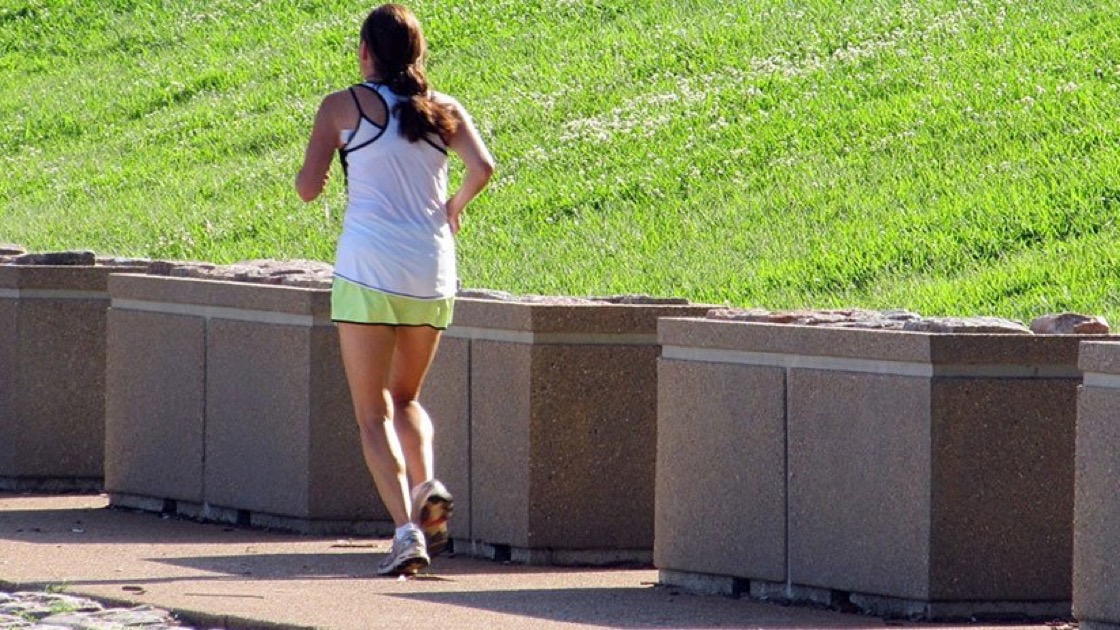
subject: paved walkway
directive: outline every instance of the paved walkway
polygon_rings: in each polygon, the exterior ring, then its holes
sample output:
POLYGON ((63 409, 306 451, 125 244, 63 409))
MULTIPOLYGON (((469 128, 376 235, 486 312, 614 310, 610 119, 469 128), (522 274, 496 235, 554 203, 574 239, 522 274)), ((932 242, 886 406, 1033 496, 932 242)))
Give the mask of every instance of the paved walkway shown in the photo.
MULTIPOLYGON (((388 550, 388 540, 305 537, 198 523, 108 508, 105 496, 43 496, 0 494, 0 591, 62 585, 66 592, 120 605, 145 604, 177 612, 187 623, 207 628, 483 628, 487 630, 590 627, 607 628, 764 628, 769 629, 935 627, 747 600, 691 595, 656 585, 656 570, 574 569, 517 566, 458 557, 438 557, 428 573, 410 581, 376 577, 374 569, 380 555, 388 550)), ((999 626, 1001 630, 1050 630, 1054 625, 999 626)), ((959 626, 979 630, 981 625, 959 626)))

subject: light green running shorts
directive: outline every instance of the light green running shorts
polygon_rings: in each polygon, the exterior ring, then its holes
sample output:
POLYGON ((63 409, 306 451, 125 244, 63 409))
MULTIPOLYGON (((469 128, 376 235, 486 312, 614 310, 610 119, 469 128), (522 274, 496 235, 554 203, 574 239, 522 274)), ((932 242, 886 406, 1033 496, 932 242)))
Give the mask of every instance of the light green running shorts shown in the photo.
POLYGON ((389 294, 362 286, 348 280, 335 276, 333 280, 331 298, 332 320, 336 322, 398 326, 427 326, 441 330, 446 329, 451 322, 454 308, 454 297, 430 300, 411 298, 389 294))

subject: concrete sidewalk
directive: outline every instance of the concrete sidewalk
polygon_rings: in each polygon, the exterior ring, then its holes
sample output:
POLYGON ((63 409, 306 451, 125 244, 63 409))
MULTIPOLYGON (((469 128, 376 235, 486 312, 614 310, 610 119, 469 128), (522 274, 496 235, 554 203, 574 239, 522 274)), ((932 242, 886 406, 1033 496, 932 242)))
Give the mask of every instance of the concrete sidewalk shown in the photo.
MULTIPOLYGON (((45 496, 0 494, 0 589, 9 590, 63 585, 66 592, 117 604, 147 604, 177 612, 187 623, 209 628, 484 628, 488 629, 601 627, 614 628, 839 628, 936 627, 739 599, 691 595, 656 585, 657 573, 652 569, 576 569, 519 566, 457 557, 437 557, 429 572, 409 581, 376 577, 375 565, 388 546, 388 540, 305 537, 163 518, 156 515, 109 509, 105 496, 45 496)), ((998 626, 1002 630, 1047 630, 1057 624, 998 626)), ((961 625, 972 630, 983 626, 961 625)))

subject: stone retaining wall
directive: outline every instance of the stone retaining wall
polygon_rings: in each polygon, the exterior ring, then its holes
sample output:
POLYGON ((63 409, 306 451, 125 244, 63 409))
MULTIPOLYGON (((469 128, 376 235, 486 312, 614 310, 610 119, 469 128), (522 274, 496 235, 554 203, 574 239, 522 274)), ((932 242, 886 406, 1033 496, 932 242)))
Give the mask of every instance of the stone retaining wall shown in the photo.
MULTIPOLYGON (((714 311, 676 299, 517 297, 494 292, 464 292, 421 395, 436 424, 437 473, 457 495, 452 534, 461 552, 529 563, 576 564, 648 561, 652 555, 664 582, 708 591, 857 607, 873 613, 933 618, 984 616, 1064 616, 1071 598, 1084 627, 1120 628, 1115 547, 1120 507, 1113 498, 1120 355, 1114 343, 1084 343, 1080 366, 1087 374, 1078 405, 1078 348, 1085 336, 1038 335, 1007 321, 922 318, 911 313, 714 311), (1076 523, 1074 527, 1074 421, 1077 416, 1076 523)), ((88 252, 28 254, 18 247, 0 250, 0 490, 87 490, 105 487, 114 505, 318 533, 385 534, 392 526, 365 468, 329 309, 329 264, 261 261, 229 266, 97 258, 88 252)), ((1038 332, 1105 332, 1104 320, 1061 315, 1031 325, 1038 332)))
MULTIPOLYGON (((329 308, 328 277, 316 268, 294 274, 250 264, 226 268, 197 264, 156 269, 168 277, 117 275, 110 280, 106 487, 113 504, 306 531, 358 533, 389 530, 389 519, 365 470, 329 308)), ((452 528, 460 551, 535 563, 594 563, 649 559, 652 546, 653 479, 656 421, 656 320, 660 315, 702 314, 708 308, 647 298, 588 299, 519 297, 476 291, 457 300, 455 322, 445 334, 421 398, 436 423, 436 470, 457 496, 452 528)))
POLYGON ((1073 437, 1079 336, 1035 336, 1018 324, 992 321, 973 323, 1009 334, 905 332, 901 329, 960 329, 965 324, 898 313, 876 319, 849 315, 824 327, 705 319, 663 319, 658 330, 661 344, 655 561, 664 582, 726 593, 750 593, 758 597, 852 605, 872 613, 933 618, 984 616, 1061 616, 1069 613, 1073 494, 1073 437))

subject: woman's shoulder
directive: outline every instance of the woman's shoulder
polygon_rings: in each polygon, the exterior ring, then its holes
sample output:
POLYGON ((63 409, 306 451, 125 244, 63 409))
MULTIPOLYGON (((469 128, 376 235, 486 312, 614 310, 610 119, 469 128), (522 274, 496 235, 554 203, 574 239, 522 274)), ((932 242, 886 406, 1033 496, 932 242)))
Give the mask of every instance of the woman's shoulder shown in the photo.
POLYGON ((350 87, 329 93, 323 97, 319 108, 327 112, 334 112, 347 107, 352 101, 350 94, 350 87))

